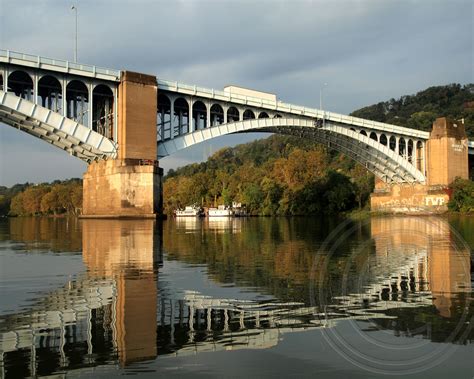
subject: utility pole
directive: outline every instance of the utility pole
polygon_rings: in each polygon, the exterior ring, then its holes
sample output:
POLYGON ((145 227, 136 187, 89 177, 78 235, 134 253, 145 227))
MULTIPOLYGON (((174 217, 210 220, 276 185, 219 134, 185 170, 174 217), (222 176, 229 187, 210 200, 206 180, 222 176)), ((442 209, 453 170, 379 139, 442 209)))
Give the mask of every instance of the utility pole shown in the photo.
POLYGON ((77 63, 77 57, 78 35, 78 11, 76 6, 74 5, 72 5, 70 9, 75 11, 75 43, 74 58, 74 62, 77 63))

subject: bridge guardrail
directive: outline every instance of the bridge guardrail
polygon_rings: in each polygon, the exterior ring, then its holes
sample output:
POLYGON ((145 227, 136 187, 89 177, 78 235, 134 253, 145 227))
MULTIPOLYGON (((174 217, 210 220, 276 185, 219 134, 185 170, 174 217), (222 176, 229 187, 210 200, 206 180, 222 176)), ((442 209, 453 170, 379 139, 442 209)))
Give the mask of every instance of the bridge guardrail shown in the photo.
POLYGON ((43 57, 36 55, 22 53, 4 49, 0 49, 0 62, 15 64, 32 67, 44 68, 51 69, 54 71, 65 72, 94 77, 99 77, 106 80, 119 81, 120 79, 120 70, 115 70, 99 67, 92 65, 75 63, 66 60, 43 57))
POLYGON ((391 132, 403 135, 408 135, 423 139, 429 139, 429 132, 411 129, 399 126, 375 121, 367 120, 356 117, 340 114, 323 110, 285 103, 278 100, 276 102, 261 98, 242 95, 233 93, 180 83, 176 81, 161 79, 157 78, 159 88, 172 91, 183 92, 194 95, 213 98, 217 100, 228 101, 252 106, 268 108, 277 111, 295 114, 302 116, 314 118, 323 118, 329 121, 350 124, 356 126, 372 128, 387 132, 391 132))

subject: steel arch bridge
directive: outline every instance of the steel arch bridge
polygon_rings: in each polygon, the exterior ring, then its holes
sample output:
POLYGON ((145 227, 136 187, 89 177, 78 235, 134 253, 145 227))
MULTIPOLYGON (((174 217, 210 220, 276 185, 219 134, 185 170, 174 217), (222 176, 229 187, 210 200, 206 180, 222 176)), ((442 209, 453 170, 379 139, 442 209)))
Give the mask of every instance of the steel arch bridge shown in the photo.
POLYGON ((364 166, 385 182, 390 183, 410 183, 417 182, 424 183, 425 179, 424 174, 406 159, 379 142, 355 130, 329 122, 323 124, 311 119, 291 118, 262 118, 222 124, 199 130, 158 143, 158 157, 164 157, 204 141, 228 134, 250 132, 264 132, 288 135, 312 139, 349 156, 364 166))
MULTIPOLYGON (((172 81, 157 79, 156 122, 157 160, 198 143, 228 134, 251 132, 269 132, 309 138, 344 153, 360 163, 386 183, 426 183, 427 173, 427 143, 431 133, 281 102, 272 94, 230 86, 221 91, 188 85, 172 81)), ((0 121, 43 140, 89 163, 119 157, 120 148, 125 149, 118 131, 120 91, 119 87, 123 78, 121 71, 18 53, 0 49, 0 121)), ((468 148, 470 154, 474 154, 474 145, 470 142, 468 148)))

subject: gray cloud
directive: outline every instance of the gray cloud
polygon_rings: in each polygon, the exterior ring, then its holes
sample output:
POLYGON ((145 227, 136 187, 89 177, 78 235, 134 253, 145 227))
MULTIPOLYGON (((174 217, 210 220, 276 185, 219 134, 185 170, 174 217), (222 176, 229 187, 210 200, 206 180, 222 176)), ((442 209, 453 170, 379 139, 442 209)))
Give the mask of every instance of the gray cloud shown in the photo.
MULTIPOLYGON (((319 89, 322 83, 329 83, 324 92, 324 104, 329 110, 346 113, 363 106, 390 98, 412 93, 430 86, 455 82, 465 83, 473 81, 473 2, 468 0, 436 1, 407 0, 397 1, 246 1, 158 1, 144 0, 124 1, 76 0, 79 10, 79 61, 107 67, 134 70, 203 86, 218 88, 230 83, 273 92, 285 101, 315 107, 319 102, 319 89)), ((42 0, 36 1, 0 0, 0 47, 60 58, 72 58, 74 25, 69 1, 42 0)), ((84 169, 83 164, 73 164, 73 159, 47 145, 39 154, 35 146, 43 143, 27 136, 12 144, 18 131, 1 129, 0 183, 5 184, 37 178, 59 178, 80 175, 84 169), (30 164, 14 171, 6 169, 5 160, 14 155, 29 158, 30 164)), ((163 166, 170 167, 199 159, 209 150, 209 144, 203 144, 191 150, 163 160, 163 166)), ((213 147, 247 141, 249 137, 237 136, 211 142, 213 147)))

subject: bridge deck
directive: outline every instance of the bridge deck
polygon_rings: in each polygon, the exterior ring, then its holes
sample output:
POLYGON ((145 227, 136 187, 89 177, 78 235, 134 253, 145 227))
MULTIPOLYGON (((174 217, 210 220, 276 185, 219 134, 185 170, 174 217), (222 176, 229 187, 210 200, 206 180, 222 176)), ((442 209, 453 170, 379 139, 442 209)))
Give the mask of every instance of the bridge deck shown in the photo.
POLYGON ((98 67, 93 65, 73 63, 66 60, 48 58, 35 55, 21 53, 8 50, 0 49, 0 62, 16 65, 36 68, 63 73, 95 78, 110 81, 119 82, 121 73, 120 70, 116 70, 98 67))
POLYGON ((159 89, 177 93, 216 100, 224 101, 237 104, 247 105, 299 116, 313 118, 323 118, 329 121, 373 129, 403 135, 408 135, 417 138, 429 140, 429 132, 426 132, 418 130, 380 122, 364 119, 332 112, 276 101, 255 97, 248 96, 190 85, 168 80, 158 79, 158 85, 159 89))

